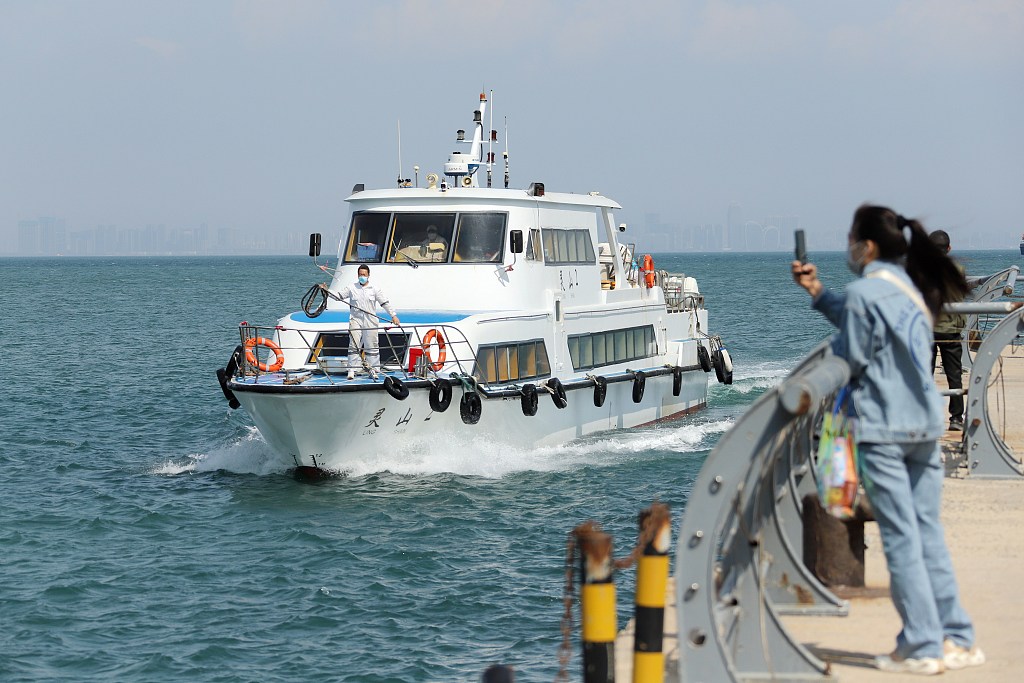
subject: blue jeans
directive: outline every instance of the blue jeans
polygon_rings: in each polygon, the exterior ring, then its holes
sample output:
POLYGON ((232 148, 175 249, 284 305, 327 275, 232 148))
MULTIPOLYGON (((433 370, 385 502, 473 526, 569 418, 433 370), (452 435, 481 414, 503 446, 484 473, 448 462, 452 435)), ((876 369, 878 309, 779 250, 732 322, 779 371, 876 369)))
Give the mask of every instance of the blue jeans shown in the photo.
POLYGON ((902 658, 941 658, 943 654, 942 640, 947 637, 962 646, 969 647, 974 643, 973 625, 960 603, 957 586, 940 519, 941 497, 944 474, 937 442, 931 441, 918 443, 860 443, 859 448, 861 475, 880 530, 889 573, 891 597, 904 625, 897 638, 896 654, 902 658))

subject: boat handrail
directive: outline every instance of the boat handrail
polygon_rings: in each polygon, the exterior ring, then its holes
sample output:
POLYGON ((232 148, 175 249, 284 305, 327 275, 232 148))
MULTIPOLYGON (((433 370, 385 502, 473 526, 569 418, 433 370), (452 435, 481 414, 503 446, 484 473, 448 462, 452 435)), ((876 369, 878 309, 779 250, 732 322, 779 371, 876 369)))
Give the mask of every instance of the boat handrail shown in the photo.
MULTIPOLYGON (((403 324, 399 326, 382 326, 377 328, 382 342, 379 348, 390 351, 390 362, 382 362, 381 369, 384 373, 400 373, 402 379, 411 382, 433 382, 439 379, 447 379, 473 389, 486 398, 521 397, 524 385, 531 384, 543 388, 555 374, 549 372, 523 378, 490 380, 480 376, 479 355, 460 329, 442 324, 411 325, 403 324), (425 350, 434 339, 428 339, 430 331, 441 334, 445 348, 443 362, 439 368, 425 350), (410 347, 423 349, 421 362, 410 365, 406 363, 410 347), (391 330, 399 329, 407 340, 403 346, 395 345, 391 330)), ((311 359, 298 367, 282 367, 277 371, 285 374, 284 383, 301 382, 314 372, 319 372, 331 385, 337 382, 331 375, 348 373, 347 348, 346 361, 333 365, 318 353, 316 347, 322 331, 276 325, 264 326, 242 323, 239 327, 242 348, 248 349, 258 339, 269 339, 285 353, 299 351, 311 359)), ((594 386, 599 379, 611 384, 636 380, 638 373, 650 377, 700 369, 700 364, 683 367, 669 365, 643 366, 641 361, 634 361, 633 366, 600 374, 593 369, 576 377, 559 379, 566 391, 594 386)), ((253 363, 244 352, 238 360, 238 377, 258 377, 269 372, 259 367, 259 358, 253 363)), ((349 326, 329 331, 339 334, 348 334, 349 326)))
MULTIPOLYGON (((417 377, 425 379, 455 372, 469 377, 477 365, 477 357, 473 347, 459 328, 443 324, 403 324, 397 326, 387 325, 356 329, 366 330, 373 329, 379 333, 381 351, 390 351, 389 362, 382 362, 382 371, 401 372, 405 378, 417 377), (422 349, 423 363, 418 367, 409 368, 405 363, 410 348, 422 349), (440 336, 437 346, 444 351, 435 361, 428 358, 428 348, 440 336), (406 339, 401 346, 395 343, 395 330, 406 339)), ((243 322, 239 327, 242 346, 255 345, 254 339, 269 338, 286 354, 298 351, 306 354, 310 359, 299 367, 281 368, 284 373, 307 373, 317 369, 333 384, 332 373, 348 372, 349 364, 331 366, 315 348, 323 332, 348 335, 350 331, 349 325, 330 330, 314 330, 298 327, 252 325, 243 322)), ((259 369, 259 364, 250 362, 246 354, 239 364, 239 375, 257 375, 267 371, 259 369)))

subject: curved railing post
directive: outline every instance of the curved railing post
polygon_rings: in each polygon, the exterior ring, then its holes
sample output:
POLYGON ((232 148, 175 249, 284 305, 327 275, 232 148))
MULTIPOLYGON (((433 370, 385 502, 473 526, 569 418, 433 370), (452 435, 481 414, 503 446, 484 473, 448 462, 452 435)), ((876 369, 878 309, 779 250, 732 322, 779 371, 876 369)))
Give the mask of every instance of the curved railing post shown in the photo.
POLYGON ((1017 302, 1005 304, 1016 309, 1009 314, 987 334, 975 357, 967 387, 967 410, 968 422, 965 429, 963 445, 963 458, 972 477, 1000 478, 1024 476, 1024 465, 1000 436, 992 423, 989 411, 988 392, 989 378, 1004 348, 1024 331, 1024 308, 1017 302))
POLYGON ((811 576, 797 556, 790 538, 799 535, 797 490, 808 486, 809 435, 823 402, 848 380, 849 372, 845 362, 828 354, 823 344, 784 383, 763 395, 721 439, 706 461, 689 496, 681 525, 676 560, 677 610, 681 681, 735 681, 759 678, 826 680, 827 666, 787 632, 780 621, 780 613, 803 603, 824 603, 832 614, 846 607, 811 576), (801 476, 794 476, 795 469, 803 467, 801 476), (799 453, 792 445, 802 444, 799 453))
MULTIPOLYGON (((1013 293, 1019 273, 1019 266, 1014 265, 1001 271, 974 280, 975 286, 964 303, 985 303, 994 301, 1003 296, 1009 296, 1013 293)), ((974 359, 970 332, 977 331, 980 335, 979 324, 979 313, 970 313, 965 316, 965 325, 961 339, 963 368, 970 371, 973 365, 974 359)))

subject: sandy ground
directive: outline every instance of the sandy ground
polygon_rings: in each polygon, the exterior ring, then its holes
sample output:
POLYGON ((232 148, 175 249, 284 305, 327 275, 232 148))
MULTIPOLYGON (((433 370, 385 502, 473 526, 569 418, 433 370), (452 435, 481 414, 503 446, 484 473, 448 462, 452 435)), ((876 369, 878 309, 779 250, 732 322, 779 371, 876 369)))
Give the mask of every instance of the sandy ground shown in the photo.
MULTIPOLYGON (((1024 681, 1024 521, 1024 479, 972 479, 963 468, 945 480, 943 495, 943 521, 964 605, 975 623, 978 643, 989 659, 982 667, 947 672, 942 679, 970 683, 1016 683, 1024 681)), ((876 524, 866 524, 866 581, 870 597, 851 598, 848 617, 784 617, 785 628, 824 660, 831 663, 833 677, 843 683, 896 683, 923 677, 880 672, 872 666, 874 656, 892 651, 901 624, 888 595, 888 575, 876 524)), ((990 416, 1017 455, 1024 452, 1024 349, 1018 348, 1004 351, 1001 376, 995 376, 989 387, 990 416)), ((670 581, 665 629, 666 681, 678 681, 675 669, 678 658, 673 588, 670 581)), ((616 645, 617 681, 632 681, 632 623, 621 633, 616 645)), ((955 447, 960 433, 946 433, 945 447, 955 447)))

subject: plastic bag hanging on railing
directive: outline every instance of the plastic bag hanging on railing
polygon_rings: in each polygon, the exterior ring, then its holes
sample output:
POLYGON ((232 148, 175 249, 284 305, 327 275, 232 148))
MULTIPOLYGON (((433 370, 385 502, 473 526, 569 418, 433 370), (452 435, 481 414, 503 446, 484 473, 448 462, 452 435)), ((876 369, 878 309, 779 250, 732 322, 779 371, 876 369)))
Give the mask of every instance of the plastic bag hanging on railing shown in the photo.
POLYGON ((855 420, 849 416, 847 410, 850 389, 847 385, 837 395, 833 409, 824 416, 816 466, 818 490, 822 505, 830 515, 840 519, 848 519, 853 517, 858 492, 857 447, 855 435, 855 420))

